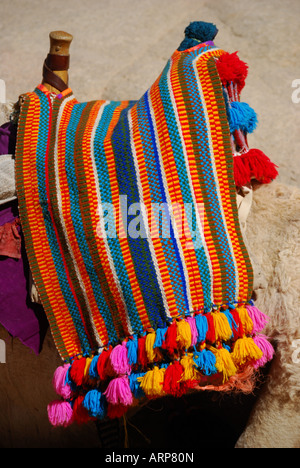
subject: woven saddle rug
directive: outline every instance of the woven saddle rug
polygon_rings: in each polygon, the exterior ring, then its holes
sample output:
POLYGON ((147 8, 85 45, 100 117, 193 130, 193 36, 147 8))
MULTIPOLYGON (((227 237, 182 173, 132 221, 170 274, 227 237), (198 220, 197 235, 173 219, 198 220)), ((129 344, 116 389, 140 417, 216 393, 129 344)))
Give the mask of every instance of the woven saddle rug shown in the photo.
POLYGON ((53 385, 62 399, 49 405, 49 418, 52 424, 65 426, 74 421, 81 422, 92 418, 119 417, 141 398, 155 398, 167 395, 181 396, 192 389, 240 389, 253 372, 273 356, 271 345, 260 333, 268 319, 251 301, 253 289, 253 271, 241 232, 238 216, 232 147, 232 133, 229 124, 227 94, 216 65, 226 53, 210 43, 203 43, 184 51, 176 51, 155 83, 139 101, 114 102, 108 101, 78 102, 70 89, 54 96, 42 85, 26 95, 20 112, 16 156, 16 180, 22 226, 31 269, 59 352, 65 364, 56 371, 53 385))

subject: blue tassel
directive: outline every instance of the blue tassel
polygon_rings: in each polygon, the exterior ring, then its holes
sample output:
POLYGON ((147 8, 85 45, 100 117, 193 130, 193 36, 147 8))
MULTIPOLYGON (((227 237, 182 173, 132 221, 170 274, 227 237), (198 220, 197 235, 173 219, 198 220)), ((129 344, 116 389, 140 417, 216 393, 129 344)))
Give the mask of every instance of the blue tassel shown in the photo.
POLYGON ((180 45, 178 49, 179 51, 183 51, 202 43, 210 41, 213 41, 216 36, 218 32, 217 28, 214 24, 201 21, 196 21, 190 23, 188 27, 185 30, 185 38, 180 45))
POLYGON ((95 389, 96 390, 92 390, 86 394, 85 399, 84 397, 83 405, 87 410, 90 416, 101 420, 105 418, 107 413, 107 402, 105 397, 99 390, 95 389))
POLYGON ((230 127, 230 132, 232 133, 236 130, 240 129, 246 133, 253 133, 257 126, 258 121, 256 112, 246 103, 233 101, 229 109, 229 115, 228 115, 230 127))
POLYGON ((98 375, 97 365, 99 357, 100 356, 95 356, 97 357, 94 357, 90 365, 89 370, 89 377, 92 379, 99 379, 99 373, 98 375))
POLYGON ((137 336, 133 336, 133 338, 128 340, 127 344, 126 345, 128 352, 128 356, 129 366, 134 365, 137 363, 138 359, 138 340, 137 336))
POLYGON ((129 376, 129 382, 131 391, 135 398, 139 399, 145 397, 145 393, 144 392, 140 386, 140 382, 136 379, 144 377, 145 373, 140 373, 134 374, 134 373, 130 375, 129 376))
POLYGON ((195 367, 199 370, 205 375, 209 376, 218 372, 216 368, 216 358, 214 354, 210 351, 205 349, 204 350, 197 352, 197 350, 194 354, 194 358, 195 367))
POLYGON ((206 318, 205 315, 204 315, 198 314, 200 315, 195 315, 196 327, 197 327, 198 335, 198 343, 200 343, 206 340, 206 335, 208 331, 208 323, 206 318))
POLYGON ((166 333, 167 333, 168 327, 164 328, 158 328, 156 331, 156 339, 154 345, 154 349, 157 348, 161 348, 163 343, 164 342, 166 333))

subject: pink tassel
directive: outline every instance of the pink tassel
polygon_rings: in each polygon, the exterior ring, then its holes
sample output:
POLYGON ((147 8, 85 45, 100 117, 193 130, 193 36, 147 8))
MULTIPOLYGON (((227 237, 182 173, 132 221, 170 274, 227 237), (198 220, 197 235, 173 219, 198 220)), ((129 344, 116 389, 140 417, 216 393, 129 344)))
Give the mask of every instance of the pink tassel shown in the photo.
POLYGON ((186 320, 189 324, 191 329, 192 337, 192 341, 191 345, 194 346, 197 344, 198 336, 198 331, 196 326, 196 322, 194 317, 187 317, 186 320))
POLYGON ((111 364, 113 368, 117 375, 131 374, 131 368, 129 364, 128 357, 128 350, 126 346, 126 342, 125 342, 121 345, 117 345, 112 351, 110 357, 111 364))
POLYGON ((65 364, 65 365, 58 368, 56 370, 53 377, 53 386, 57 394, 64 398, 66 400, 70 398, 72 393, 72 391, 69 385, 65 383, 66 379, 66 375, 70 366, 70 364, 65 364))
POLYGON ((253 333, 255 334, 260 332, 265 328, 269 321, 270 320, 268 316, 262 312, 255 306, 247 305, 246 308, 249 316, 253 322, 254 327, 253 328, 253 333))
POLYGON ((51 424, 56 427, 62 426, 63 427, 67 427, 71 425, 73 421, 73 411, 71 406, 69 402, 58 401, 56 400, 49 404, 47 408, 48 413, 48 417, 51 424))
POLYGON ((263 357, 259 360, 255 362, 254 367, 256 369, 257 369, 266 365, 265 364, 273 359, 275 352, 275 351, 273 347, 266 336, 262 335, 256 335, 253 339, 256 345, 260 348, 263 353, 263 357))
POLYGON ((130 406, 133 404, 133 397, 130 388, 129 380, 127 376, 123 376, 113 380, 110 382, 106 391, 104 394, 106 397, 107 401, 113 405, 117 405, 130 406))

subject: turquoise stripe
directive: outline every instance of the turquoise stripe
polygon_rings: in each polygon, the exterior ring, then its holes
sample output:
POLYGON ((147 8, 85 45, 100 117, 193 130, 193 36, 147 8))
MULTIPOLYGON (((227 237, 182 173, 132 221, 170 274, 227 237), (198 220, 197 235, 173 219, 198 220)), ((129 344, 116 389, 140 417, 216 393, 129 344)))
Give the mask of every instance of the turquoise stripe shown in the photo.
MULTIPOLYGON (((96 166, 99 183, 99 186, 102 205, 107 204, 109 207, 112 206, 112 195, 108 168, 107 163, 107 157, 104 148, 104 142, 111 120, 116 109, 120 106, 121 102, 116 101, 105 105, 103 112, 95 133, 93 151, 94 149, 94 158, 96 166)), ((139 333, 143 329, 136 305, 133 293, 118 237, 112 237, 107 234, 107 241, 114 266, 123 294, 128 310, 131 326, 135 333, 139 333)))
POLYGON ((199 267, 201 282, 197 287, 202 287, 204 298, 204 308, 211 308, 211 301, 212 287, 209 266, 204 247, 203 247, 198 224, 195 218, 195 205, 193 199, 182 145, 172 101, 170 96, 170 92, 168 80, 168 76, 171 66, 171 61, 169 61, 165 69, 159 82, 159 87, 162 103, 166 117, 166 121, 167 125, 176 167, 176 171, 179 179, 181 193, 184 204, 190 204, 192 207, 192 215, 186 210, 187 219, 191 233, 195 222, 196 227, 195 236, 193 239, 193 243, 198 266, 199 267), (200 239, 201 245, 198 244, 200 239))
POLYGON ((37 172, 39 196, 40 204, 42 209, 47 236, 53 259, 61 291, 71 316, 78 335, 83 353, 89 353, 91 349, 87 335, 82 325, 82 321, 80 313, 71 290, 69 284, 56 235, 48 207, 48 202, 46 190, 46 171, 49 169, 45 167, 47 149, 48 133, 50 114, 49 102, 47 96, 37 88, 35 91, 40 100, 41 109, 40 114, 40 120, 36 159, 37 161, 37 172))

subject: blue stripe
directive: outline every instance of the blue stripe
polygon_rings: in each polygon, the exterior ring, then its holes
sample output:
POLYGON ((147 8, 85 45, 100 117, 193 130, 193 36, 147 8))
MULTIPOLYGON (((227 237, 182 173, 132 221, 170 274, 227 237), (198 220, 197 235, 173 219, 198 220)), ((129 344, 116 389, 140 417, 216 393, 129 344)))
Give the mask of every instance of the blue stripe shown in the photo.
POLYGON ((61 255, 55 232, 48 207, 48 202, 46 190, 46 172, 45 161, 47 148, 49 121, 50 115, 48 97, 41 91, 37 88, 35 91, 40 100, 41 106, 39 132, 38 138, 36 159, 37 163, 37 170, 38 186, 40 203, 43 214, 47 236, 59 282, 60 288, 76 329, 82 347, 83 353, 90 352, 91 349, 88 338, 82 325, 82 319, 67 279, 65 268, 61 255))
MULTIPOLYGON (((159 88, 161 96, 161 100, 164 110, 165 115, 167 116, 166 120, 173 153, 176 166, 176 170, 179 180, 182 198, 184 204, 190 204, 193 208, 193 214, 195 211, 195 206, 192 195, 181 139, 178 128, 172 101, 170 96, 170 92, 168 80, 168 75, 171 65, 171 61, 169 61, 163 73, 159 82, 159 88)), ((199 240, 201 237, 197 220, 195 220, 196 224, 196 231, 193 240, 197 262, 200 273, 201 284, 196 287, 202 287, 204 298, 204 308, 212 308, 211 300, 212 288, 210 271, 208 262, 204 248, 201 241, 201 246, 199 249, 199 240)), ((193 219, 186 213, 190 230, 193 231, 193 219)))
MULTIPOLYGON (((104 141, 112 118, 116 108, 120 106, 121 102, 112 102, 105 106, 104 110, 96 130, 93 146, 94 152, 94 156, 99 182, 101 200, 102 204, 107 204, 112 205, 112 197, 109 173, 107 163, 107 157, 104 148, 104 141)), ((128 313, 132 327, 135 333, 142 331, 142 325, 135 302, 134 296, 127 271, 120 245, 120 242, 117 236, 114 238, 107 235, 107 241, 118 279, 119 279, 124 298, 128 308, 128 313)))
MULTIPOLYGON (((141 288, 142 293, 150 321, 153 327, 162 327, 167 319, 163 301, 153 262, 148 239, 140 237, 134 239, 128 234, 127 238, 133 261, 137 278, 141 288)), ((116 167, 120 195, 126 195, 128 202, 128 208, 135 203, 140 203, 139 193, 133 155, 132 156, 130 131, 128 119, 128 109, 122 110, 122 112, 119 120, 113 132, 112 138, 116 167)), ((146 232, 146 228, 143 221, 140 227, 142 232, 146 232)), ((130 216, 128 216, 128 226, 130 226, 130 216)))
MULTIPOLYGON (((147 116, 147 120, 148 128, 150 132, 150 139, 152 151, 148 144, 147 150, 145 147, 145 154, 147 151, 149 157, 154 156, 156 171, 159 181, 159 189, 161 200, 161 202, 167 204, 167 199, 164 186, 162 175, 162 169, 160 164, 159 155, 156 143, 155 133, 151 115, 148 93, 146 93, 144 97, 147 116)), ((189 303, 187 293, 187 286, 185 276, 181 259, 172 223, 170 222, 170 240, 169 246, 172 245, 173 254, 175 254, 175 258, 172 258, 176 261, 176 265, 179 273, 180 284, 177 280, 177 285, 176 292, 183 296, 183 301, 179 306, 179 313, 183 315, 187 312, 191 312, 190 311, 189 303), (178 285, 180 288, 178 291, 178 285)), ((143 130, 147 131, 146 128, 146 124, 143 130)), ((172 269, 174 273, 174 266, 172 269)))
POLYGON ((215 156, 210 153, 209 138, 206 118, 203 107, 199 91, 199 85, 195 75, 195 71, 193 65, 193 61, 195 58, 195 54, 189 54, 184 58, 182 68, 183 72, 182 75, 184 77, 189 94, 190 102, 193 109, 192 114, 197 127, 197 131, 193 137, 197 142, 199 150, 197 154, 198 163, 201 167, 204 176, 205 184, 202 188, 206 193, 210 201, 209 206, 204 207, 206 210, 210 208, 214 216, 214 226, 217 232, 217 236, 214 240, 219 244, 219 250, 221 251, 226 267, 225 271, 221 272, 226 276, 226 284, 223 290, 223 297, 226 293, 226 301, 230 302, 235 300, 236 294, 236 272, 232 253, 229 244, 227 235, 223 221, 220 205, 221 201, 218 196, 216 183, 211 159, 215 156), (207 125, 202 125, 204 121, 207 125))

